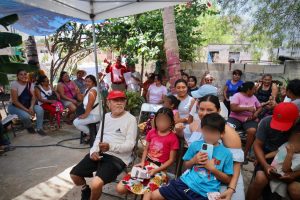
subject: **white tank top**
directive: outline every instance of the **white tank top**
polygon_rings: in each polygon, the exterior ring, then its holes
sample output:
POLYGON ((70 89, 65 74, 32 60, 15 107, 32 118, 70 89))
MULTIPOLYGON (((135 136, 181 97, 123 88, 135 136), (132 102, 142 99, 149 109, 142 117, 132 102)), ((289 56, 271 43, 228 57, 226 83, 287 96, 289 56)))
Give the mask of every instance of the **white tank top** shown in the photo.
MULTIPOLYGON (((50 96, 52 95, 52 91, 51 86, 49 90, 44 90, 42 86, 40 85, 36 86, 38 87, 44 92, 40 92, 41 98, 45 100, 47 100, 46 94, 48 96, 50 96)), ((42 102, 38 101, 38 103, 39 105, 44 104, 42 102)))
MULTIPOLYGON (((95 108, 91 110, 90 114, 96 115, 100 115, 99 110, 99 103, 95 108)), ((89 92, 84 96, 83 103, 85 110, 88 103, 88 100, 89 92)), ((94 104, 95 105, 99 102, 99 98, 98 94, 97 87, 94 87, 90 89, 94 89, 97 93, 97 94, 94 104)))

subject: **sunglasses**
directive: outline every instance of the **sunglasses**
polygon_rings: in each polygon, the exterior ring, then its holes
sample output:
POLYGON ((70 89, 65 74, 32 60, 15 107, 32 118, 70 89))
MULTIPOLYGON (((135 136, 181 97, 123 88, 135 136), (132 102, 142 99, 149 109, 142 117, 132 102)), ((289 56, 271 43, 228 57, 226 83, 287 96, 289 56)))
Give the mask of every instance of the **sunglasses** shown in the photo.
POLYGON ((214 79, 205 79, 205 81, 210 82, 214 81, 212 80, 214 79))

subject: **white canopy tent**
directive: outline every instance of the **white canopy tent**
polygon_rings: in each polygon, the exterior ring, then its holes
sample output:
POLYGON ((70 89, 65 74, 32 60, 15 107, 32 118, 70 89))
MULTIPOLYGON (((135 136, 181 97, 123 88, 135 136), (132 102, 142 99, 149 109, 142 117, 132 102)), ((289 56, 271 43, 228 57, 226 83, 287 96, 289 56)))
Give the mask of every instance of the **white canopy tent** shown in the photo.
MULTIPOLYGON (((95 61, 95 69, 97 75, 98 73, 97 48, 96 42, 95 27, 95 20, 101 20, 105 19, 122 17, 132 15, 176 5, 182 3, 186 3, 190 0, 41 0, 15 0, 18 2, 32 6, 40 8, 53 12, 85 20, 92 20, 93 34, 94 53, 95 61)), ((103 125, 102 127, 101 142, 103 135, 103 125)), ((101 104, 99 98, 99 104, 101 104)), ((103 116, 103 122, 104 120, 104 114, 103 116)))
POLYGON ((21 3, 40 8, 53 12, 85 20, 91 20, 93 27, 93 36, 94 48, 95 64, 96 74, 98 74, 98 67, 97 54, 96 50, 97 48, 96 44, 95 27, 94 20, 101 20, 110 18, 114 18, 127 16, 141 13, 166 7, 188 2, 190 0, 42 0, 15 0, 21 3))
POLYGON ((98 20, 127 16, 141 13, 170 6, 173 6, 183 2, 187 2, 190 0, 41 0, 16 0, 19 2, 54 12, 80 19, 87 20, 93 19, 98 20))

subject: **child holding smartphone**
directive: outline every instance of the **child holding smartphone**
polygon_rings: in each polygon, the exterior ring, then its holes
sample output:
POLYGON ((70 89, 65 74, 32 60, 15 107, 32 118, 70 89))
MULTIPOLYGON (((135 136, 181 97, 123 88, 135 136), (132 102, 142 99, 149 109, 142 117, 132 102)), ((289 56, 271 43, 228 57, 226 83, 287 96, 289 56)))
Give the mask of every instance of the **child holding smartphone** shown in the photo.
POLYGON ((300 170, 300 121, 298 121, 294 126, 290 137, 288 142, 279 147, 278 151, 271 165, 275 168, 274 169, 271 173, 273 178, 270 182, 270 187, 272 192, 276 192, 277 193, 281 196, 285 198, 288 196, 287 191, 287 184, 283 182, 284 178, 289 176, 291 172, 292 173, 300 170))
POLYGON ((189 147, 183 158, 185 167, 188 169, 179 179, 173 180, 166 186, 164 186, 151 193, 150 197, 144 196, 144 200, 146 199, 161 200, 165 199, 174 200, 189 200, 191 199, 204 200, 208 199, 208 193, 215 192, 219 192, 220 188, 221 182, 227 184, 230 182, 233 171, 233 160, 231 152, 218 141, 223 137, 225 128, 225 120, 217 113, 212 113, 207 115, 202 119, 201 124, 204 140, 193 142, 189 147), (203 152, 202 147, 204 146, 208 147, 209 145, 213 145, 213 151, 211 160, 208 159, 208 154, 203 152))

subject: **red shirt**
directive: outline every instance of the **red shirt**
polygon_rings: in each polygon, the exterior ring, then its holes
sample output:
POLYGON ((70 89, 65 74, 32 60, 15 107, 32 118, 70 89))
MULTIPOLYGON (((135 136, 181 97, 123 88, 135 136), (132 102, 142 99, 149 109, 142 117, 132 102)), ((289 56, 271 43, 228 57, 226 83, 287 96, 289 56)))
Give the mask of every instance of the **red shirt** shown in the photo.
POLYGON ((146 137, 146 141, 149 142, 148 156, 151 160, 163 163, 169 160, 170 153, 172 150, 176 150, 179 149, 179 142, 177 137, 174 132, 169 131, 171 132, 167 135, 163 136, 158 135, 158 133, 155 129, 151 129, 148 133, 146 137))
POLYGON ((106 69, 106 73, 111 73, 111 79, 112 83, 125 83, 125 82, 123 74, 127 72, 127 71, 126 67, 120 64, 114 64, 112 65, 108 65, 106 69))

